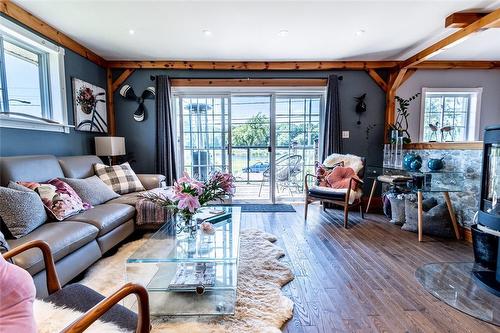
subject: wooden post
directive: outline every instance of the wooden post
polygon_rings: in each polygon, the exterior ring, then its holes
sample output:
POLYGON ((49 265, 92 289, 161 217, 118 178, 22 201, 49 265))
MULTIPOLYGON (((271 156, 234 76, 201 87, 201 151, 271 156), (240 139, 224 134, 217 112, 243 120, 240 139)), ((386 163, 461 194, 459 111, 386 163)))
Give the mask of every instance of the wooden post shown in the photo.
POLYGON ((108 126, 108 133, 113 137, 116 133, 115 117, 114 110, 114 94, 113 87, 112 72, 110 68, 107 68, 107 104, 108 126))

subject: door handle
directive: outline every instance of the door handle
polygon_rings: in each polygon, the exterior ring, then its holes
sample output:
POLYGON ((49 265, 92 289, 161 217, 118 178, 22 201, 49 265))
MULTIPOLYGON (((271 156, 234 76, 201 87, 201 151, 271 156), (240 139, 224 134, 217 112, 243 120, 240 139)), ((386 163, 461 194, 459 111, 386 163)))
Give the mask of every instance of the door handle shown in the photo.
POLYGON ((270 146, 268 146, 267 149, 270 154, 272 151, 272 147, 270 146))

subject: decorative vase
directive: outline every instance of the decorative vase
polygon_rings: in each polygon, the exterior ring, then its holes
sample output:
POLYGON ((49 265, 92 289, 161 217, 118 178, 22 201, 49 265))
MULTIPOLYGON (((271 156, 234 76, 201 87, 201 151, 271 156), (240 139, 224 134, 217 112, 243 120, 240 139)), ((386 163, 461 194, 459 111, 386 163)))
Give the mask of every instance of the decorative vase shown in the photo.
POLYGON ((427 165, 429 169, 433 171, 437 171, 442 169, 444 168, 444 164, 443 160, 444 158, 432 158, 428 161, 427 165))
POLYGON ((421 156, 415 153, 406 153, 403 159, 403 165, 404 169, 412 171, 415 171, 420 169, 422 165, 422 160, 421 156))

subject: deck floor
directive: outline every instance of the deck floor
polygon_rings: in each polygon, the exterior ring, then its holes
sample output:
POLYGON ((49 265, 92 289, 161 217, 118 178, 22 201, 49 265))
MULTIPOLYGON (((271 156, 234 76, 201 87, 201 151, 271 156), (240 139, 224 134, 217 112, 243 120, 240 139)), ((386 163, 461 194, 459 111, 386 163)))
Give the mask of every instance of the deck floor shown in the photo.
POLYGON ((303 205, 295 205, 297 213, 242 213, 243 228, 259 228, 278 236, 277 245, 285 249, 286 255, 282 260, 291 267, 296 278, 283 288, 284 293, 293 300, 295 305, 293 318, 282 327, 283 332, 480 332, 500 332, 499 328, 466 315, 437 300, 420 286, 414 275, 416 269, 424 263, 473 261, 471 245, 461 241, 446 241, 425 237, 422 243, 418 243, 416 234, 403 231, 380 215, 368 214, 363 221, 358 213, 351 213, 349 230, 342 227, 342 212, 334 209, 324 212, 316 205, 310 205, 308 222, 303 220, 303 205))

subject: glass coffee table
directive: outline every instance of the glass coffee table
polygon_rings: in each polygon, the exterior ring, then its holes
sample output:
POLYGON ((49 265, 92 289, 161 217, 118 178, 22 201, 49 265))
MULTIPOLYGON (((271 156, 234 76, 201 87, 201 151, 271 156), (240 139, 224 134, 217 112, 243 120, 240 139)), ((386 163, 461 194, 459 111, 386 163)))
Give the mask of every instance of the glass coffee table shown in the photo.
POLYGON ((225 210, 227 214, 220 221, 214 222, 214 232, 209 234, 196 227, 191 231, 175 226, 178 222, 174 216, 168 221, 127 259, 126 264, 127 281, 141 284, 148 290, 150 302, 150 311, 152 316, 178 316, 221 315, 234 314, 235 309, 239 254, 240 224, 241 209, 237 207, 211 207, 225 210))

